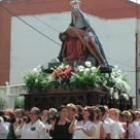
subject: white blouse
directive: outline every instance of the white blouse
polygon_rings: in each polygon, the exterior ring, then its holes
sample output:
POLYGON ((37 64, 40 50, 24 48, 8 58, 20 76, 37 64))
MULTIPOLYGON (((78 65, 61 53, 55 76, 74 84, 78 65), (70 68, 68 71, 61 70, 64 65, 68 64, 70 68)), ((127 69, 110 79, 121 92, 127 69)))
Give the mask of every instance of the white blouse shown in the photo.
POLYGON ((44 124, 39 120, 34 124, 32 125, 31 123, 27 124, 24 124, 23 128, 22 129, 21 139, 46 139, 46 128, 44 124))
POLYGON ((0 139, 6 139, 6 136, 8 132, 6 128, 6 126, 2 118, 0 116, 0 139))
POLYGON ((90 130, 89 131, 94 129, 95 128, 94 124, 90 121, 89 121, 84 124, 84 122, 83 121, 79 122, 76 122, 75 126, 76 125, 76 130, 73 135, 73 139, 91 139, 93 138, 88 136, 81 130, 77 130, 77 129, 82 128, 86 130, 90 130))
POLYGON ((47 123, 45 124, 46 128, 46 139, 52 139, 49 133, 52 126, 53 125, 51 125, 47 123))
POLYGON ((102 122, 100 120, 98 123, 94 123, 96 130, 94 134, 93 139, 100 139, 100 133, 102 122))
POLYGON ((129 134, 128 138, 131 139, 140 139, 140 127, 138 122, 136 121, 132 122, 131 125, 130 123, 128 128, 129 134))
POLYGON ((123 134, 125 131, 122 125, 119 121, 114 121, 111 125, 111 139, 120 139, 123 134))

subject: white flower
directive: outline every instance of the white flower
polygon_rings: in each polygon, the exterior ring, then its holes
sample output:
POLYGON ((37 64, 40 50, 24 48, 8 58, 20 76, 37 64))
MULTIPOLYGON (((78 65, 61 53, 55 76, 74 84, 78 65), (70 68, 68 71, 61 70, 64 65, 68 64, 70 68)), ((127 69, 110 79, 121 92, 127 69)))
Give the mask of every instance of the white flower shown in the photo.
POLYGON ((120 92, 129 93, 130 89, 130 87, 128 83, 119 78, 116 78, 116 88, 120 90, 122 91, 120 92))
POLYGON ((119 97, 118 92, 115 92, 114 95, 114 97, 116 100, 120 98, 119 97))
POLYGON ((60 69, 64 69, 66 67, 64 66, 66 65, 62 64, 57 68, 60 69))
POLYGON ((35 68, 31 71, 34 73, 38 73, 38 69, 36 68, 35 68))
POLYGON ((82 66, 78 66, 78 70, 79 72, 83 72, 85 69, 85 67, 81 65, 82 66))
POLYGON ((110 94, 112 95, 114 92, 114 88, 110 88, 110 94))
POLYGON ((89 68, 85 68, 84 72, 86 73, 90 72, 90 69, 89 68))
POLYGON ((112 74, 111 76, 112 82, 115 83, 116 83, 116 79, 112 74))
POLYGON ((41 69, 42 66, 40 65, 38 65, 37 69, 41 69))
POLYGON ((92 63, 90 61, 86 61, 88 62, 85 62, 85 66, 89 68, 93 67, 92 66, 92 63))
POLYGON ((80 69, 79 72, 84 72, 84 69, 80 69))
POLYGON ((125 100, 129 100, 129 96, 126 94, 122 94, 122 95, 125 100))
POLYGON ((38 74, 42 72, 42 70, 41 66, 37 66, 39 67, 35 68, 32 70, 30 71, 34 74, 38 74))
POLYGON ((92 72, 96 72, 97 70, 97 68, 96 67, 92 67, 91 70, 92 72))
POLYGON ((103 83, 104 86, 107 85, 107 81, 106 79, 103 83))

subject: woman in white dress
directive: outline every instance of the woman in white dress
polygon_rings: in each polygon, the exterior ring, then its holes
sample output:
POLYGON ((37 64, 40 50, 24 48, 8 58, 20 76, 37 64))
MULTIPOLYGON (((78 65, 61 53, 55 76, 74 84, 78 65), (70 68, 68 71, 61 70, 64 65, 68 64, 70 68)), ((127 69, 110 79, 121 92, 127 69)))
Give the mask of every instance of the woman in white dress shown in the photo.
POLYGON ((130 111, 131 115, 129 122, 128 131, 128 139, 136 139, 137 138, 136 135, 138 133, 136 133, 138 126, 139 126, 137 121, 136 120, 136 116, 134 112, 135 111, 130 111))
POLYGON ((18 138, 16 139, 21 139, 21 135, 23 124, 24 126, 23 116, 24 118, 24 110, 20 109, 16 109, 14 112, 15 114, 16 120, 14 124, 14 130, 15 136, 18 138))
POLYGON ((120 116, 120 110, 116 109, 117 108, 113 108, 111 109, 110 110, 110 116, 113 121, 113 122, 110 127, 111 133, 111 139, 124 139, 125 133, 125 131, 122 125, 119 120, 120 116))
POLYGON ((52 126, 51 127, 51 123, 50 125, 48 121, 49 119, 49 111, 47 110, 43 110, 41 117, 42 122, 43 122, 46 127, 46 139, 51 139, 51 137, 49 133, 52 126))
POLYGON ((81 121, 77 121, 75 117, 74 118, 69 128, 70 133, 73 133, 73 139, 92 139, 94 135, 95 131, 95 127, 93 123, 92 122, 94 117, 94 113, 92 108, 88 107, 85 107, 83 113, 83 120, 81 121))
POLYGON ((96 128, 96 129, 93 139, 100 139, 101 137, 101 127, 103 123, 102 124, 101 117, 101 111, 97 106, 94 110, 94 115, 95 113, 93 122, 96 128))
POLYGON ((6 139, 7 131, 5 123, 2 117, 0 115, 0 139, 6 139))

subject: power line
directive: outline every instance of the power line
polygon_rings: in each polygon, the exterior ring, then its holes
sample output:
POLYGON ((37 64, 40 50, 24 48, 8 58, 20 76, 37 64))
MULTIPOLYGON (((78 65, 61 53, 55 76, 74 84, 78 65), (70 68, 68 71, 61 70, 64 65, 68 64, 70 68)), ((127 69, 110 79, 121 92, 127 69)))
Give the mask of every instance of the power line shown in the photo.
POLYGON ((53 30, 58 33, 62 32, 60 31, 48 24, 44 21, 39 18, 40 17, 34 16, 33 16, 35 19, 47 27, 51 28, 53 30))
MULTIPOLYGON (((59 31, 50 25, 48 24, 47 23, 36 16, 34 16, 35 19, 40 22, 44 25, 54 30, 55 31, 60 33, 60 31, 59 31)), ((133 69, 134 67, 127 65, 119 61, 112 59, 106 55, 108 57, 106 58, 112 61, 112 62, 116 62, 123 66, 133 69)))
POLYGON ((0 3, 0 7, 1 7, 7 11, 9 13, 14 16, 22 22, 32 29, 38 33, 51 41, 56 44, 60 46, 62 45, 60 44, 53 39, 49 37, 45 34, 40 31, 31 25, 20 17, 18 16, 10 10, 1 4, 0 3))
POLYGON ((124 66, 128 68, 134 69, 135 67, 130 66, 123 63, 117 60, 115 60, 107 56, 107 59, 111 60, 110 61, 119 63, 121 66, 124 66))
MULTIPOLYGON (((51 38, 49 37, 45 34, 40 31, 31 25, 20 17, 18 16, 10 10, 1 4, 0 5, 0 6, 12 15, 14 16, 22 22, 28 26, 32 29, 37 32, 41 35, 50 40, 54 43, 60 46, 62 45, 60 44, 51 38)), ((50 25, 43 21, 39 18, 35 16, 34 17, 35 19, 39 21, 44 25, 56 31, 57 32, 61 32, 59 31, 50 25)), ((115 60, 112 59, 107 56, 108 59, 114 62, 116 62, 123 65, 124 66, 131 68, 134 68, 132 67, 127 65, 122 63, 122 62, 115 60)))

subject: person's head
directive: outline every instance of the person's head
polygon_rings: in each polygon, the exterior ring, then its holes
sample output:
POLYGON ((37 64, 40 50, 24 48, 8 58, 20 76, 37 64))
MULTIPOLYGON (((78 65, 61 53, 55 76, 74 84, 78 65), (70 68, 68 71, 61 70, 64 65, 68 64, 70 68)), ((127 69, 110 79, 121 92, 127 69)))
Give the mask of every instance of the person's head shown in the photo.
POLYGON ((22 118, 25 114, 24 115, 24 110, 22 109, 16 109, 14 112, 16 118, 22 118))
POLYGON ((80 28, 78 29, 85 28, 86 27, 86 23, 84 22, 86 22, 84 18, 84 16, 79 9, 73 9, 72 12, 71 16, 72 14, 72 21, 71 26, 75 27, 76 28, 80 28))
POLYGON ((5 111, 5 115, 4 120, 7 122, 14 123, 16 121, 15 116, 13 109, 8 109, 6 110, 5 111))
POLYGON ((57 109, 53 108, 50 108, 49 111, 49 116, 54 116, 58 114, 58 113, 57 109))
POLYGON ((5 111, 5 115, 10 117, 11 119, 11 117, 15 117, 15 115, 13 109, 6 109, 5 111))
POLYGON ((102 115, 101 111, 97 106, 94 110, 94 115, 95 113, 94 120, 94 121, 98 121, 101 120, 101 115, 102 115))
POLYGON ((136 121, 136 116, 134 111, 130 111, 131 116, 129 122, 131 123, 135 121, 136 121))
POLYGON ((44 121, 47 122, 49 118, 49 114, 48 110, 43 110, 42 113, 41 118, 44 123, 44 121))
POLYGON ((68 119, 72 120, 73 118, 77 113, 77 109, 75 105, 71 103, 72 104, 67 104, 68 114, 68 119))
POLYGON ((109 107, 105 105, 104 107, 105 109, 105 115, 108 116, 109 112, 109 107))
POLYGON ((33 107, 30 112, 30 118, 31 122, 35 122, 39 119, 40 115, 40 109, 36 107, 33 107))
POLYGON ((70 2, 71 8, 72 10, 76 9, 80 9, 81 1, 79 0, 75 0, 77 1, 73 0, 70 2))
POLYGON ((59 114, 59 118, 65 120, 68 118, 68 110, 66 106, 61 106, 58 110, 59 114))
POLYGON ((101 105, 96 106, 98 107, 99 110, 100 108, 101 114, 101 118, 107 117, 106 116, 106 110, 105 106, 101 105))
POLYGON ((94 112, 92 108, 93 107, 85 107, 83 111, 83 120, 86 121, 93 121, 94 117, 94 112))
POLYGON ((133 112, 135 113, 136 119, 139 123, 140 121, 140 112, 138 111, 133 112))
POLYGON ((76 105, 77 110, 77 114, 82 114, 83 112, 83 107, 80 105, 76 105))
POLYGON ((126 110, 121 113, 123 117, 123 122, 130 122, 131 117, 131 113, 128 111, 126 110))
POLYGON ((109 111, 109 117, 113 120, 119 120, 120 116, 121 113, 119 109, 113 108, 112 107, 109 111))

